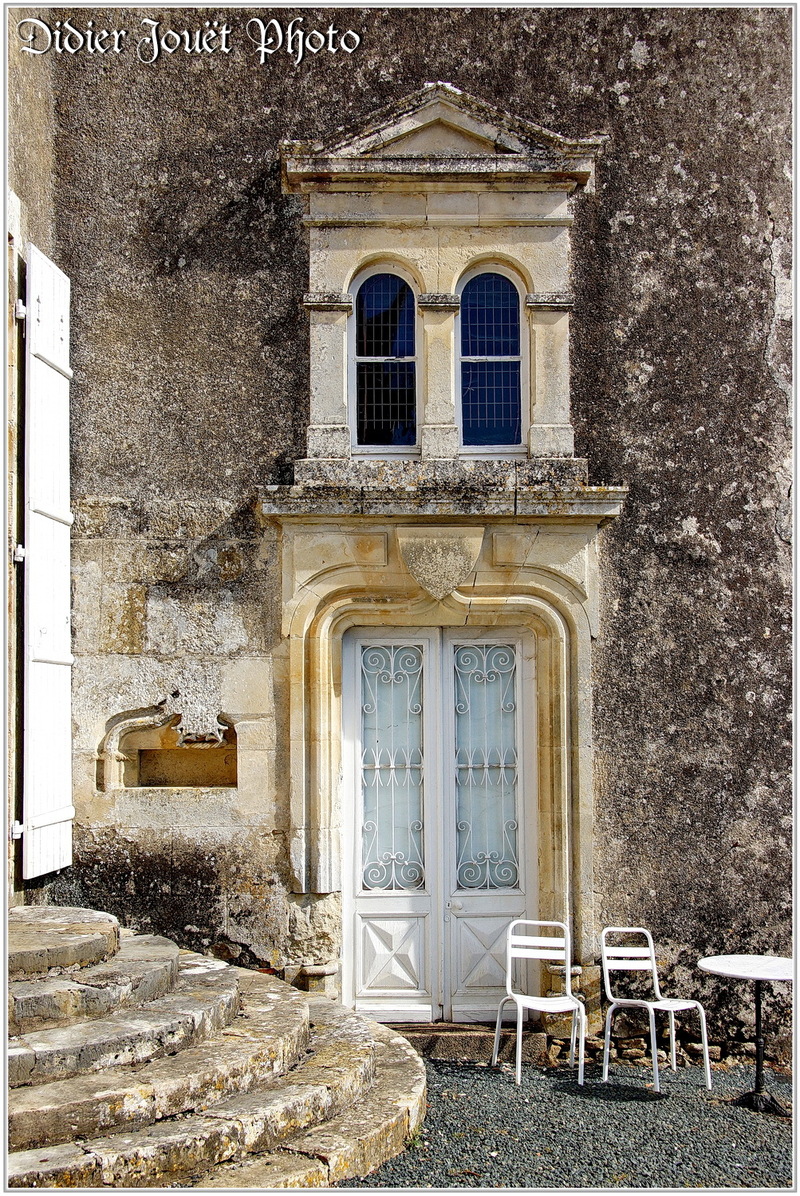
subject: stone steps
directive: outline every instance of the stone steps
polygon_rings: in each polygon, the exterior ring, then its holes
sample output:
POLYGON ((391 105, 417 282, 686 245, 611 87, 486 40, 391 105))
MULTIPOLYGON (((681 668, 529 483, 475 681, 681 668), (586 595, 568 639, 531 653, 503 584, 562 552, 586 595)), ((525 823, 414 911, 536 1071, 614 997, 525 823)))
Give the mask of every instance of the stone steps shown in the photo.
POLYGON ((267 1186, 318 1186, 321 1172, 341 1178, 365 1173, 400 1151, 423 1117, 425 1085, 424 1069, 412 1047, 392 1032, 323 998, 310 1002, 314 1027, 309 1054, 295 1069, 260 1086, 256 1091, 220 1100, 200 1112, 162 1120, 138 1130, 12 1153, 8 1158, 8 1182, 11 1187, 157 1186, 168 1175, 173 1186, 181 1173, 189 1173, 183 1186, 262 1186, 247 1182, 247 1175, 216 1173, 218 1163, 253 1159, 275 1175, 267 1186), (289 1155, 292 1183, 278 1182, 285 1172, 289 1155))
POLYGON ((351 1178, 368 1174, 383 1162, 400 1153, 423 1122, 425 1110, 425 1072, 417 1053, 401 1036, 388 1028, 373 1023, 376 1045, 376 1080, 367 1095, 338 1117, 284 1139, 279 1149, 251 1155, 241 1160, 218 1165, 213 1170, 192 1178, 190 1185, 202 1188, 274 1189, 296 1187, 324 1187, 351 1178))
POLYGON ((16 1036, 56 1026, 66 1021, 106 1016, 126 1006, 150 1001, 166 993, 173 987, 178 975, 179 948, 169 940, 154 935, 128 936, 123 935, 118 952, 113 959, 82 968, 76 975, 64 974, 37 980, 28 979, 11 982, 8 987, 9 1015, 9 1033, 16 1036))
POLYGON ((235 1093, 243 1093, 291 1068, 307 1050, 309 1039, 309 1012, 304 996, 270 977, 237 969, 230 969, 238 983, 243 1007, 231 1023, 206 1042, 142 1065, 114 1066, 100 1072, 12 1090, 8 1097, 9 1149, 17 1151, 89 1137, 119 1129, 135 1128, 207 1105, 235 1093))
MULTIPOLYGON (((174 953, 167 941, 148 936, 129 940, 124 935, 115 960, 45 967, 27 939, 25 967, 39 978, 18 981, 11 998, 17 1024, 33 1027, 12 1041, 10 1073, 16 1085, 9 1097, 9 1187, 318 1186, 370 1171, 398 1152, 424 1116, 425 1067, 409 1043, 393 1032, 323 997, 309 997, 269 975, 233 967, 187 952, 174 953), (109 1014, 92 1001, 92 989, 102 992, 109 1014), (97 1013, 75 1021, 73 1009, 97 1013)), ((69 938, 75 926, 104 924, 92 911, 63 910, 69 938)), ((38 917, 50 931, 57 927, 57 911, 36 909, 27 920, 32 927, 38 917)), ((113 939, 116 926, 106 916, 104 926, 113 939)))
POLYGON ((8 978, 12 981, 28 977, 45 975, 53 969, 66 970, 94 964, 117 952, 119 945, 119 925, 116 917, 102 912, 72 907, 23 907, 10 909, 8 923, 8 978))
POLYGON ((239 1001, 237 980, 226 967, 200 956, 189 955, 172 992, 150 1002, 144 1007, 107 1017, 77 1022, 20 1036, 10 1041, 8 1070, 10 1087, 48 1082, 124 1064, 142 1063, 177 1051, 202 1041, 231 1021, 237 1011, 239 1001))
MULTIPOLYGON (((489 1063, 492 1059, 494 1040, 494 1026, 488 1023, 443 1023, 398 1023, 392 1027, 412 1044, 422 1057, 444 1061, 463 1061, 489 1063)), ((522 1057, 523 1062, 539 1066, 548 1063, 548 1039, 546 1033, 530 1029, 527 1023, 523 1034, 522 1057)), ((499 1058, 500 1062, 514 1062, 516 1045, 516 1032, 504 1022, 501 1032, 499 1058)))

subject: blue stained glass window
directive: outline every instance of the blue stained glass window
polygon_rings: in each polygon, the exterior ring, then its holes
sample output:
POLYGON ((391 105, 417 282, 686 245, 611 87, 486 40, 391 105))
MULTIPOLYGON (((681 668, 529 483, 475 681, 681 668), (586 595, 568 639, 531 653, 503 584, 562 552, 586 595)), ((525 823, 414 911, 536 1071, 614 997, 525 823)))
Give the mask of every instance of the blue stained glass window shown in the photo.
POLYGON ((393 274, 376 274, 368 278, 359 289, 356 299, 356 378, 357 400, 357 443, 361 445, 412 445, 416 443, 415 305, 412 289, 404 280, 393 274))
POLYGON ((515 445, 520 443, 521 435, 520 400, 520 361, 462 362, 462 416, 464 443, 471 446, 492 445, 515 445))
POLYGON ((411 288, 403 279, 391 274, 376 274, 367 279, 359 289, 356 304, 357 330, 357 345, 356 352, 358 357, 401 358, 414 356, 414 297, 411 288))
POLYGON ((468 446, 516 445, 521 442, 520 306, 518 290, 507 277, 495 273, 483 273, 471 279, 463 289, 461 301, 461 375, 463 443, 468 446))

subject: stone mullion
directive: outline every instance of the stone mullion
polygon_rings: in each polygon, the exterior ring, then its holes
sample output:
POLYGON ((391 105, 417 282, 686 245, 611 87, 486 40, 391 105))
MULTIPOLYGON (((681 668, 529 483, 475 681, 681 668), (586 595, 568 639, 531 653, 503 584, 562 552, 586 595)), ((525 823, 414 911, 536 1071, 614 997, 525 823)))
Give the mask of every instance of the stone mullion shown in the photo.
POLYGON ((456 416, 455 356, 453 350, 455 331, 455 315, 459 307, 458 296, 443 294, 421 294, 417 303, 422 319, 422 365, 420 382, 422 389, 420 440, 422 460, 443 459, 455 459, 458 454, 460 439, 456 416))
POLYGON ((303 305, 310 313, 310 421, 307 436, 307 454, 309 458, 349 459, 351 455, 351 433, 348 420, 347 399, 348 366, 347 357, 347 321, 353 306, 351 296, 325 293, 312 293, 304 297, 303 305))
POLYGON ((574 439, 570 413, 569 336, 569 312, 573 305, 567 294, 531 294, 526 296, 526 310, 529 316, 531 400, 528 445, 530 457, 571 457, 574 452, 574 439))

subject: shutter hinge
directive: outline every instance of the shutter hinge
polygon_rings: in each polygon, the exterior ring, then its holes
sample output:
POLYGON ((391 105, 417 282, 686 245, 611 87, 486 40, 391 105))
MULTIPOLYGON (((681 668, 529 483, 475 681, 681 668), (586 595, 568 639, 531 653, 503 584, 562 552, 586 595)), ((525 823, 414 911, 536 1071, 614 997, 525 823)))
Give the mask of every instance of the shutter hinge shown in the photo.
POLYGON ((27 315, 27 309, 25 304, 21 299, 17 299, 15 303, 14 312, 15 319, 18 321, 22 321, 26 319, 27 315))
POLYGON ((22 563, 25 559, 26 555, 26 551, 23 545, 17 544, 14 549, 12 558, 14 563, 22 563))
POLYGON ((23 824, 17 820, 12 823, 11 830, 11 836, 12 840, 17 840, 22 838, 24 829, 23 824))

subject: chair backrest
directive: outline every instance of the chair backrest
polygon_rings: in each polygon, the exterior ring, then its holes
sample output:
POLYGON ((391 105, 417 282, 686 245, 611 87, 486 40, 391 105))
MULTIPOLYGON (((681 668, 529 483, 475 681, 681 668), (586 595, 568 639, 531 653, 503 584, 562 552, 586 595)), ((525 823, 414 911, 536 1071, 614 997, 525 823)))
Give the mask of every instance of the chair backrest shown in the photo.
POLYGON ((506 988, 509 995, 513 993, 513 963, 515 959, 538 960, 564 967, 564 992, 571 995, 571 949, 569 929, 566 924, 560 922, 517 919, 508 927, 507 936, 506 988), (547 934, 536 933, 544 928, 556 932, 547 934))
POLYGON ((659 986, 653 940, 649 930, 639 927, 606 927, 601 933, 601 948, 605 990, 607 998, 612 1001, 617 999, 611 988, 611 973, 619 971, 629 972, 640 971, 650 973, 656 1000, 662 1000, 659 986), (608 943, 608 936, 618 936, 623 934, 627 940, 638 936, 639 942, 633 945, 628 941, 621 943, 608 943), (641 942, 644 938, 646 945, 641 942))

